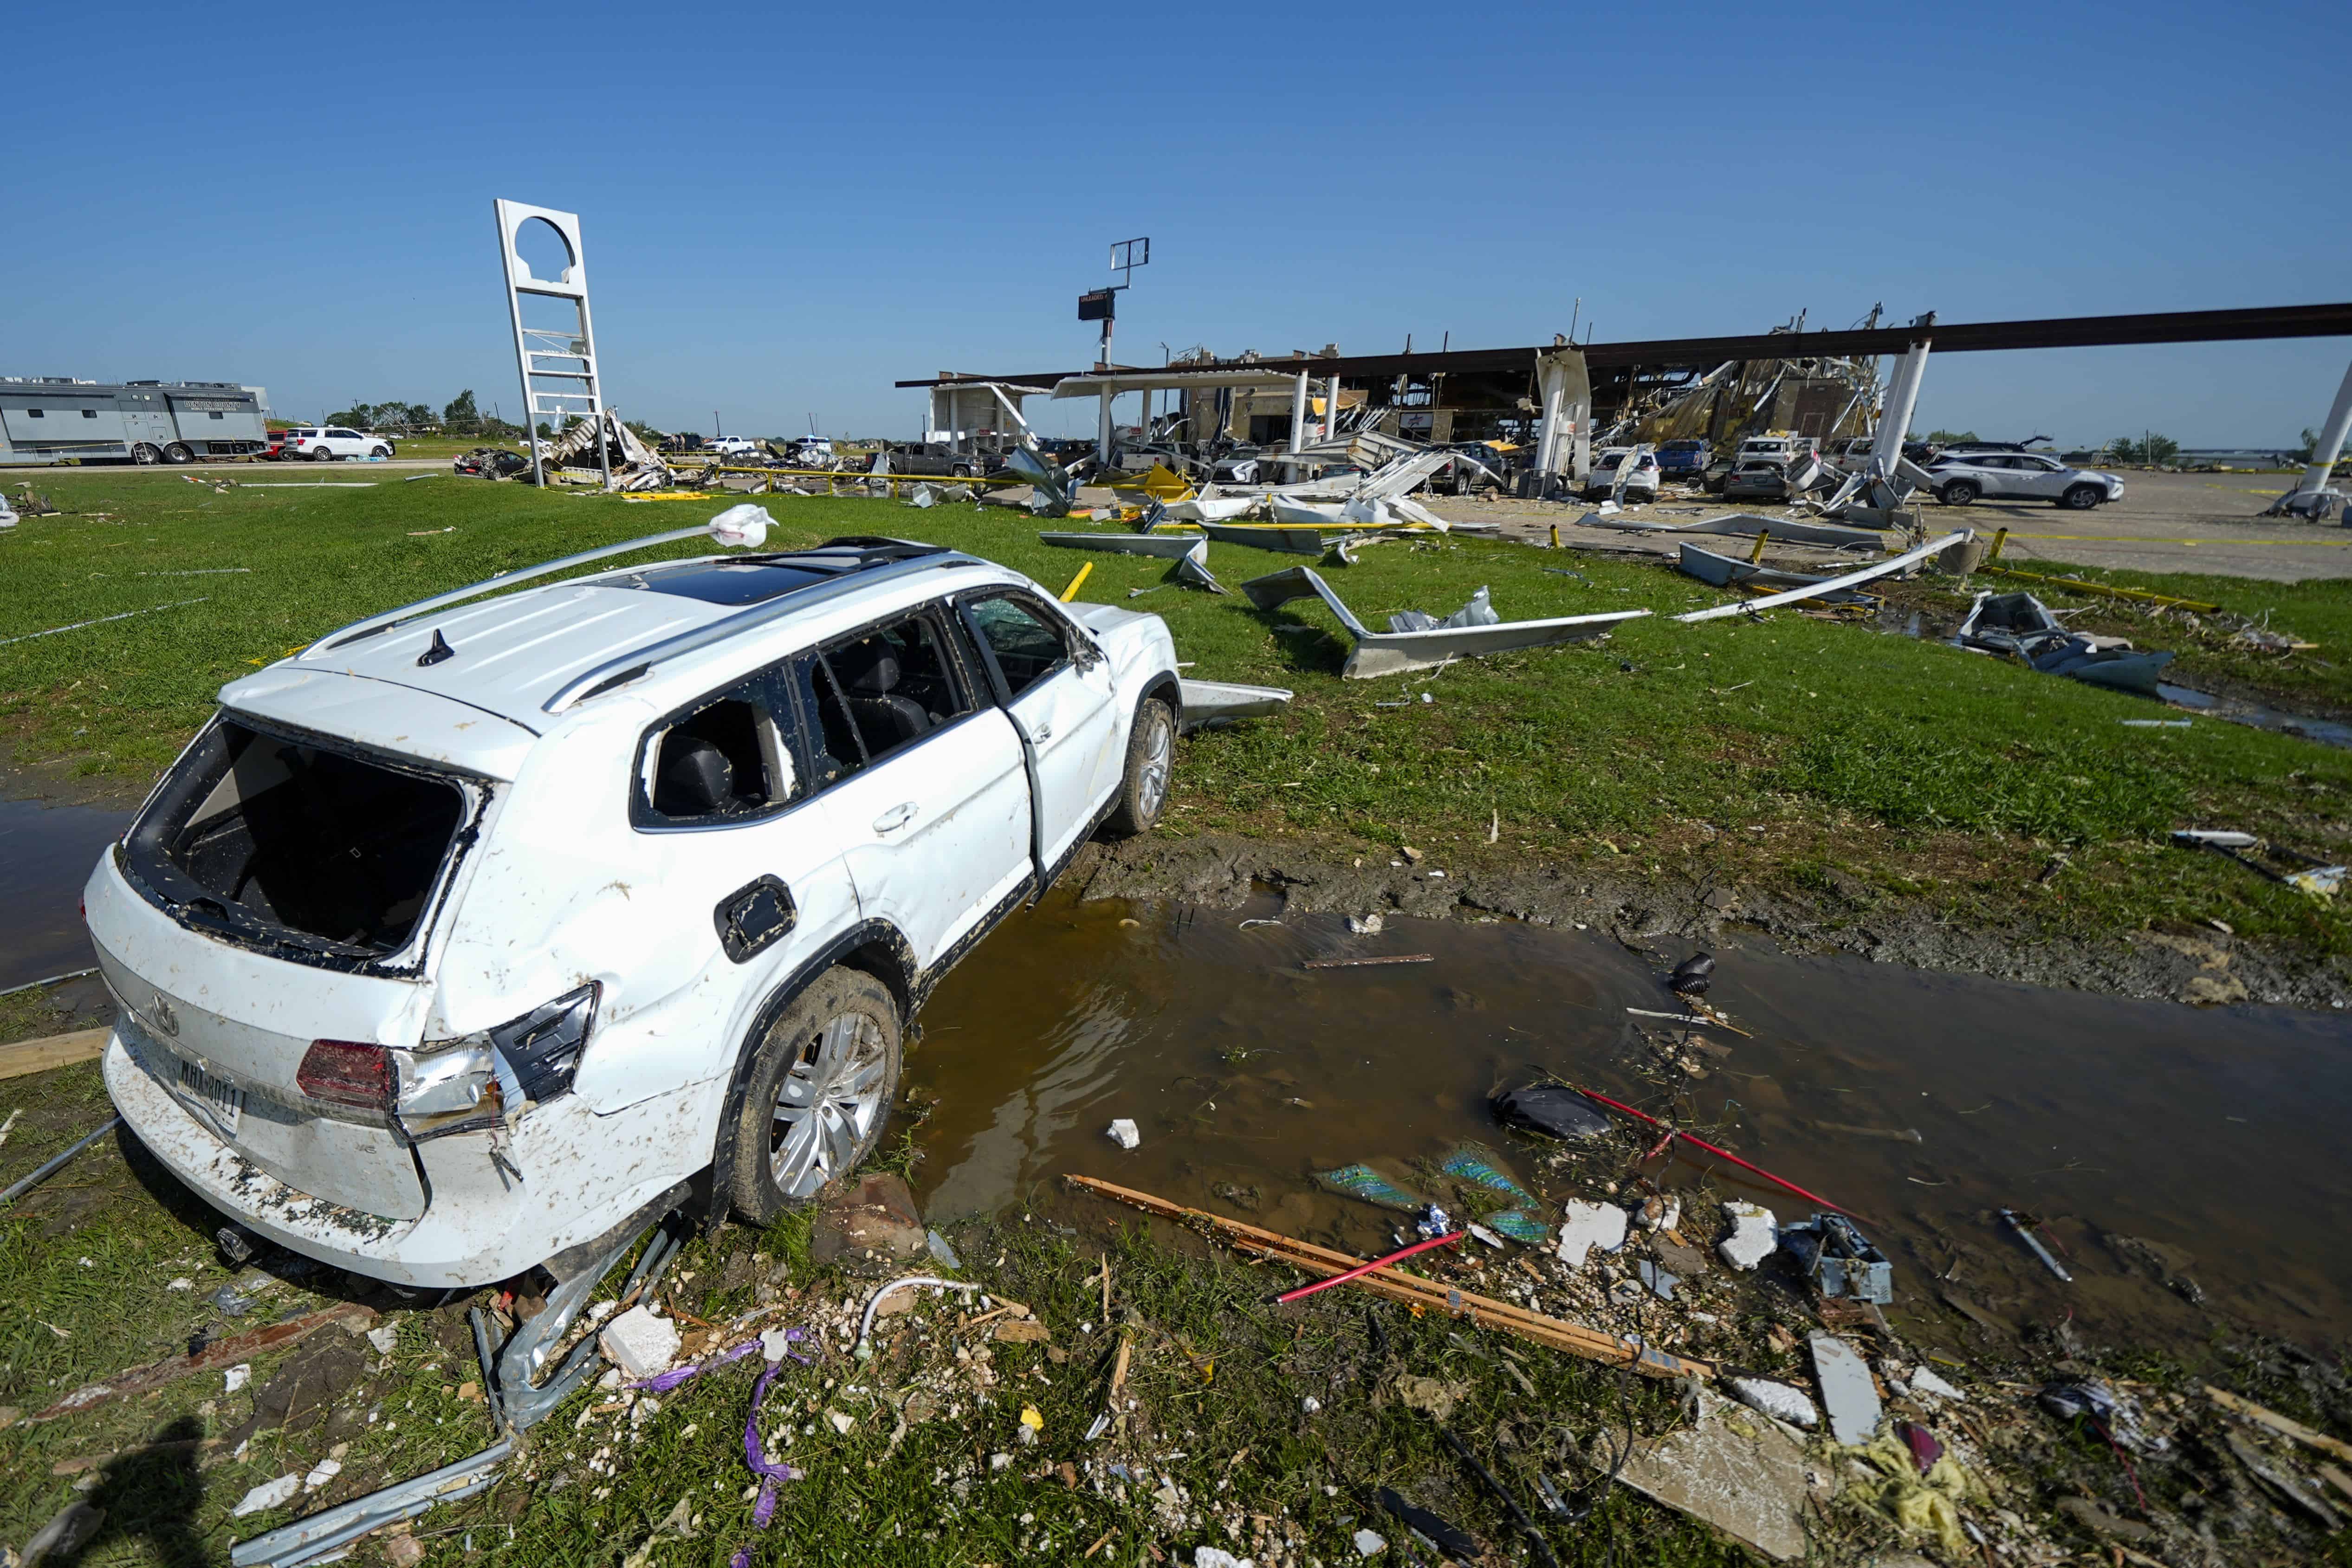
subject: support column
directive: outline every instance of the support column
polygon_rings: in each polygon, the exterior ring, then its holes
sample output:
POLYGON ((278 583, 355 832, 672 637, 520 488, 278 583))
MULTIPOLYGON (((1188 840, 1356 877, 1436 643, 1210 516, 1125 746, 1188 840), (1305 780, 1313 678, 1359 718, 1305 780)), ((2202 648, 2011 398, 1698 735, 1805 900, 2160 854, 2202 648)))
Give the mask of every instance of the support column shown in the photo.
POLYGON ((2352 427, 2352 369, 2347 369, 2323 427, 2310 462, 2293 493, 2284 501, 2301 495, 2315 495, 2326 490, 2334 464, 2340 456, 2352 427))
POLYGON ((1338 420, 1340 381, 1337 375, 1333 375, 1327 381, 1326 400, 1326 414, 1323 428, 1323 437, 1328 440, 1337 436, 1338 430, 1338 420))
POLYGON ((1891 479, 1900 460, 1924 374, 1924 367, 1930 347, 1930 340, 1923 338, 1912 342, 1895 372, 1874 439, 1868 468, 1870 478, 1883 482, 1891 479))
POLYGON ((1113 437, 1112 411, 1113 395, 1107 384, 1098 396, 1098 419, 1097 454, 1097 461, 1107 468, 1110 462, 1113 437))

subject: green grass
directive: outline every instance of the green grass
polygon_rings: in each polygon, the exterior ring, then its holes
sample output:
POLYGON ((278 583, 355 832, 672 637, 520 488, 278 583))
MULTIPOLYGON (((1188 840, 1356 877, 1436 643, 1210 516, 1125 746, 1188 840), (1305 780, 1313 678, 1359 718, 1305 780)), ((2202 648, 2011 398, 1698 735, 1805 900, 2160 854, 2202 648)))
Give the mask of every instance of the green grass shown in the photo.
MULTIPOLYGON (((854 1363, 838 1337, 814 1342, 815 1366, 786 1365, 766 1404, 761 1426, 806 1479, 784 1486, 773 1526, 755 1531, 741 1447, 756 1361, 685 1384, 639 1427, 609 1412, 580 1420, 605 1394, 578 1396, 531 1433, 528 1450, 490 1493, 437 1510, 419 1525, 440 1560, 608 1567, 645 1542, 682 1497, 703 1521, 697 1540, 661 1546, 655 1563, 719 1565, 740 1545, 759 1562, 973 1564, 1077 1561, 1088 1544, 1111 1537, 1094 1560, 1138 1568, 1151 1544, 1173 1552, 1205 1541, 1250 1553, 1221 1523, 1258 1514, 1325 1563, 1353 1560, 1346 1538, 1370 1518, 1369 1490, 1384 1484, 1495 1542, 1510 1534, 1499 1510, 1390 1386, 1400 1372, 1462 1384, 1453 1426, 1530 1502, 1535 1468, 1570 1481, 1590 1473, 1560 1440, 1672 1423, 1675 1392, 1432 1315, 1336 1291, 1278 1311, 1267 1297, 1294 1279, 1139 1224, 1115 1231, 1087 1205, 1099 1240, 1016 1211, 956 1231, 969 1278, 1031 1308, 1051 1331, 1050 1344, 987 1344, 996 1385, 980 1392, 946 1342, 953 1310, 933 1302, 882 1322, 875 1361, 854 1363), (1105 1399, 1115 1341, 1101 1310, 1100 1258, 1111 1257, 1113 1318, 1134 1336, 1127 1427, 1095 1444, 1083 1436, 1105 1399), (1163 1518, 1151 1494, 1164 1476, 1190 1493, 1192 1522, 1163 1518), (1106 1469, 1113 1461, 1149 1468, 1150 1485, 1123 1485, 1106 1469), (898 1413, 918 1390, 935 1403, 929 1420, 919 1405, 895 1441, 898 1413), (1034 1447, 1017 1441, 1024 1405, 1045 1420, 1034 1447), (825 1419, 835 1409, 856 1418, 845 1436, 825 1419)), ((353 1337, 366 1364, 312 1424, 247 1431, 257 1395, 297 1358, 346 1338, 330 1326, 293 1351, 253 1357, 251 1382, 232 1393, 218 1372, 188 1375, 143 1398, 0 1430, 0 1541, 18 1544, 78 1495, 108 1510, 105 1531, 80 1563, 188 1568, 226 1560, 228 1544, 288 1521, 290 1508, 233 1520, 229 1511, 250 1488, 341 1451, 341 1475, 301 1507, 335 1502, 478 1451, 494 1437, 483 1405, 462 1396, 478 1374, 460 1302, 404 1307, 364 1289, 399 1335, 387 1360, 353 1337), (58 1465, 97 1459, 86 1495, 58 1465)), ((30 1415, 108 1375, 180 1352, 200 1328, 226 1335, 348 1298, 356 1286, 331 1272, 263 1285, 247 1314, 226 1321, 206 1300, 221 1285, 267 1279, 221 1267, 209 1239, 217 1218, 138 1151, 109 1141, 0 1221, 0 1262, 12 1284, 0 1310, 0 1404, 30 1415)), ((760 1233, 736 1226, 691 1241, 664 1284, 670 1309, 721 1322, 785 1291, 777 1324, 816 1325, 862 1300, 871 1283, 809 1266, 804 1210, 760 1233)), ((1697 1528, 1616 1489, 1586 1525, 1550 1532, 1565 1562, 1732 1565, 1739 1554, 1697 1528)), ((4 1162, 13 1174, 104 1118, 104 1094, 93 1065, 0 1084, 0 1111, 25 1110, 4 1162)))
MULTIPOLYGON (((2352 757, 2294 739, 2201 720, 2187 731, 2125 728, 2156 706, 1920 641, 1794 615, 1681 626, 1667 617, 1720 596, 1660 566, 1465 539, 1378 543, 1325 575, 1369 625, 1402 607, 1448 613, 1483 584, 1509 619, 1638 607, 1656 611, 1602 643, 1502 656, 1405 678, 1339 681, 1345 645, 1326 609, 1307 600, 1261 615, 1243 599, 1167 586, 1161 563, 1041 547, 1034 521, 1017 512, 785 496, 766 498, 784 545, 851 531, 932 539, 1003 561, 1057 589, 1090 562, 1084 597, 1162 614, 1196 676, 1290 686, 1300 695, 1287 714, 1195 737, 1186 747, 1167 832, 1266 834, 1361 850, 1408 844, 1454 858, 1686 875, 1801 889, 1832 872, 1949 917, 2069 937, 2209 919, 2315 955, 2352 953, 2352 924, 2335 909, 2163 844, 2170 826, 2229 824, 2336 858, 2352 858, 2352 757), (2062 850, 2063 870, 2035 879, 2062 850)), ((87 477, 56 489, 85 516, 34 519, 0 539, 0 637, 201 596, 204 602, 0 647, 0 734, 32 761, 142 790, 207 714, 217 689, 352 619, 505 569, 708 517, 718 502, 636 503, 441 478, 413 481, 352 465, 321 470, 338 479, 381 479, 371 489, 212 489, 168 474, 87 477)), ((2289 666, 2316 665, 2352 631, 2352 585, 2116 575, 2218 598, 2325 645, 2289 666)), ((1221 543, 1210 563, 1229 585, 1297 560, 1221 543)), ((2171 618, 2140 640, 2187 647, 2171 618)), ((264 479, 308 479, 310 470, 275 468, 264 479)))

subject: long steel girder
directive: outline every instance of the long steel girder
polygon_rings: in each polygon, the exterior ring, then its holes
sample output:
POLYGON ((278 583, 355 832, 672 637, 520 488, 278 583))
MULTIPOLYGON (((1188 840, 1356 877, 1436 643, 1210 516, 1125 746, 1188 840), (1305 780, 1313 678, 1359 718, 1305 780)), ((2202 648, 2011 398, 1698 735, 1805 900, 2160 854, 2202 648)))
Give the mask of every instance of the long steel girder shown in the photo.
MULTIPOLYGON (((1726 362, 1901 354, 1918 338, 1932 337, 1936 353, 2124 345, 2352 336, 2352 302, 1969 323, 1937 323, 1927 330, 1904 327, 1585 344, 1590 367, 1712 366, 1726 362)), ((1295 358, 1254 363, 1215 362, 1192 367, 1201 371, 1253 369, 1358 379, 1480 372, 1534 373, 1538 346, 1401 354, 1295 358)), ((1018 375, 941 376, 898 381, 899 388, 983 380, 1051 388, 1065 378, 1094 372, 1074 370, 1018 375)))

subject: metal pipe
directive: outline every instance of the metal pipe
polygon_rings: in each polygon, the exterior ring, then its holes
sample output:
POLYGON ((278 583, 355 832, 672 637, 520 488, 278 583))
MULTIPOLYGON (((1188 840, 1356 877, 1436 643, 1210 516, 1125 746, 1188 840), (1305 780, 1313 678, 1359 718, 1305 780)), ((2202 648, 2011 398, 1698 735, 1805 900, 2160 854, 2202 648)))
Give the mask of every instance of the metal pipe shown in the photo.
POLYGON ((2073 1283, 2071 1275, 2044 1247, 2021 1215, 2014 1211, 2005 1208, 2000 1211, 2000 1216, 2057 1279, 2063 1282, 2073 1283))
POLYGON ((78 1155, 120 1125, 122 1119, 118 1114, 76 1143, 0 1193, 0 1205, 10 1203, 62 1168, 78 1155))
POLYGON ((858 1336, 852 1353, 860 1361, 870 1359, 872 1354, 871 1327, 877 1310, 883 1300, 898 1289, 920 1286, 929 1286, 955 1291, 976 1292, 982 1289, 978 1284, 943 1279, 933 1276, 902 1277, 885 1284, 870 1297, 866 1306, 858 1336))
POLYGON ((0 996, 5 996, 87 976, 96 973, 96 968, 92 967, 47 977, 0 990, 0 996))

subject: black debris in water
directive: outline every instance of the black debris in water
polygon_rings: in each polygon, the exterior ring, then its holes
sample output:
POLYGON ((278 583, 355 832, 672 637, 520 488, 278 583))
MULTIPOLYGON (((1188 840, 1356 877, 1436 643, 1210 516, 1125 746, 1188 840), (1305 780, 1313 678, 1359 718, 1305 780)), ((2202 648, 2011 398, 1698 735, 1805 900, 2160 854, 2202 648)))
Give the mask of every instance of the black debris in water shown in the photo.
POLYGON ((1671 989, 1679 994, 1689 996, 1703 996, 1711 985, 1716 961, 1712 953, 1699 952, 1686 959, 1674 971, 1669 982, 1671 989))
POLYGON ((1567 1140, 1587 1139, 1608 1134, 1612 1124, 1607 1116, 1580 1093, 1559 1085, 1538 1085, 1506 1091, 1493 1101, 1494 1111, 1507 1124, 1567 1140))

